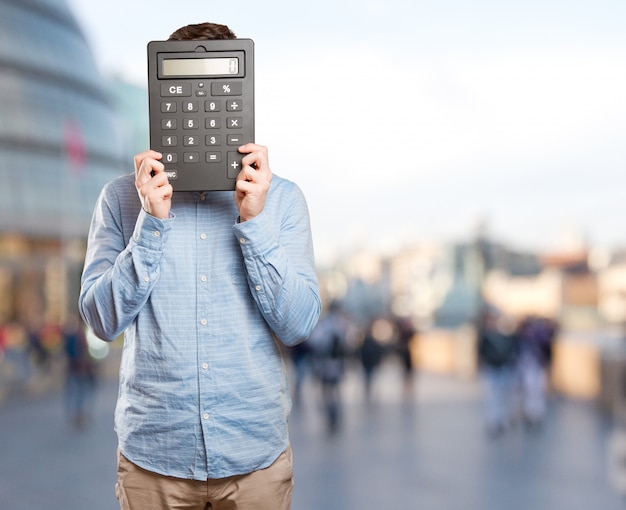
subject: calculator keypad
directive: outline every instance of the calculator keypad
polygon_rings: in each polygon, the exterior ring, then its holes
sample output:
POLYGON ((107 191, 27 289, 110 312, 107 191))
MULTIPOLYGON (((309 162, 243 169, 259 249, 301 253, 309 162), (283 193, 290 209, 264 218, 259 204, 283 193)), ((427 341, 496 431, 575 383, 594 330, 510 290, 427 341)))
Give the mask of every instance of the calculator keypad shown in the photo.
POLYGON ((170 181, 176 189, 176 181, 183 176, 182 172, 204 172, 225 173, 228 180, 235 180, 241 168, 242 155, 236 150, 240 145, 253 140, 252 116, 247 112, 245 102, 242 96, 242 81, 222 80, 209 82, 205 80, 170 82, 161 84, 158 110, 161 114, 159 135, 152 138, 160 143, 161 148, 152 146, 163 153, 163 159, 170 181))

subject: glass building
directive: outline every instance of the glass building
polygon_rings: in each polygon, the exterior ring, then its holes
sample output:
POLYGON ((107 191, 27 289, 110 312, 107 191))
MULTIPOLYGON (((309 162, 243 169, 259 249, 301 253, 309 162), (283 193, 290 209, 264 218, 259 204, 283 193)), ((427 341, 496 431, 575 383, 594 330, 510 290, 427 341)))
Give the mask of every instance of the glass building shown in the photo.
POLYGON ((75 312, 86 235, 96 197, 105 182, 129 169, 122 126, 104 81, 98 70, 87 42, 65 0, 0 0, 0 328, 10 324, 61 323, 67 314, 75 312))

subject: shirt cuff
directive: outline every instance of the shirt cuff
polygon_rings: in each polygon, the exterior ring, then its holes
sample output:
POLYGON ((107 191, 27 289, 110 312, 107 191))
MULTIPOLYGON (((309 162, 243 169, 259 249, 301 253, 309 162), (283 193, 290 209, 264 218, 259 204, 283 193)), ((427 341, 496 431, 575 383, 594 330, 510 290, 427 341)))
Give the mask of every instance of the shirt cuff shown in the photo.
POLYGON ((239 242, 244 256, 253 256, 267 252, 276 242, 271 226, 266 214, 263 212, 252 219, 244 222, 237 222, 233 227, 233 231, 239 242))
POLYGON ((172 214, 168 220, 161 220, 149 214, 142 208, 138 216, 133 236, 133 241, 139 246, 147 248, 161 250, 171 229, 172 214))

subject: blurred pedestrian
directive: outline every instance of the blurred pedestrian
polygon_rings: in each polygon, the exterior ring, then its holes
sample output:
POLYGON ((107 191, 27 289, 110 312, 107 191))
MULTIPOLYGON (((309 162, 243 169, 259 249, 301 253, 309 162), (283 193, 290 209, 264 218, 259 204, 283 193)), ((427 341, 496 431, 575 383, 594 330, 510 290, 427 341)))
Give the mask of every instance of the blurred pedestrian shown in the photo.
POLYGON ((79 429, 83 428, 88 422, 90 417, 90 411, 93 400, 96 383, 96 367, 94 361, 89 352, 84 325, 77 315, 70 315, 67 320, 62 331, 66 361, 65 396, 65 405, 66 415, 70 424, 79 429))
POLYGON ((371 399, 372 387, 373 378, 383 359, 385 351, 384 347, 376 337, 376 327, 377 321, 374 319, 366 330, 359 350, 360 358, 363 370, 364 380, 364 389, 365 399, 368 403, 371 399))
POLYGON ((415 371, 413 355, 414 346, 416 339, 417 331, 412 321, 409 317, 396 317, 395 321, 397 350, 401 361, 403 372, 403 389, 405 397, 409 397, 413 394, 414 388, 414 375, 415 371))
POLYGON ((46 349, 42 340, 42 332, 44 331, 44 327, 42 323, 39 319, 29 318, 26 325, 26 332, 28 344, 28 350, 30 358, 37 369, 44 372, 49 369, 50 361, 50 352, 46 349))
POLYGON ((340 385, 344 375, 346 358, 349 353, 348 344, 348 337, 352 326, 351 322, 342 310, 338 302, 332 301, 326 312, 320 319, 314 329, 308 341, 311 349, 313 373, 321 388, 322 403, 328 430, 331 434, 339 429, 341 416, 341 404, 340 385))
POLYGON ((553 343, 557 328, 555 323, 545 318, 534 316, 529 316, 522 321, 518 329, 519 347, 518 371, 522 418, 527 426, 533 428, 540 425, 544 420, 547 408, 548 375, 552 357, 553 343))
POLYGON ((485 312, 479 324, 477 342, 479 366, 482 374, 485 386, 485 417, 487 430, 490 435, 497 436, 503 433, 512 423, 514 419, 515 399, 515 383, 516 365, 519 353, 518 342, 512 321, 493 307, 489 307, 485 312))
POLYGON ((311 361, 310 360, 310 348, 308 342, 301 342, 299 344, 286 348, 288 354, 292 362, 294 373, 294 384, 292 400, 295 408, 300 406, 302 399, 302 389, 307 376, 310 370, 311 361))

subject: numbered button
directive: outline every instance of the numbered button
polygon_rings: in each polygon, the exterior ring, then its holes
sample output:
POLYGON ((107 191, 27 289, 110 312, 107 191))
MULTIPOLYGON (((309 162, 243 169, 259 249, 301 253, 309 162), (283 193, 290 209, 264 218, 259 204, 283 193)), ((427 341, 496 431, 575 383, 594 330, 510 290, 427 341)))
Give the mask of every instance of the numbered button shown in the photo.
POLYGON ((170 130, 177 129, 177 123, 176 119, 162 119, 161 126, 163 130, 170 130))
POLYGON ((209 100, 205 101, 205 112, 217 112, 221 111, 221 106, 220 101, 212 100, 209 100))
POLYGON ((164 113, 172 113, 177 111, 177 103, 175 102, 161 102, 161 112, 164 113))
POLYGON ((221 126, 221 121, 220 117, 207 117, 205 121, 205 125, 206 129, 219 129, 221 126))
POLYGON ((177 153, 165 153, 164 152, 162 161, 165 163, 177 163, 177 153))
POLYGON ((198 102, 194 101, 184 101, 183 104, 183 111, 186 112, 197 112, 198 110, 198 102))
POLYGON ((161 145, 165 147, 177 146, 178 145, 178 141, 177 136, 172 135, 170 136, 163 136, 161 145))
POLYGON ((186 129, 198 129, 199 123, 198 119, 184 119, 183 124, 183 128, 186 129))
POLYGON ((206 135, 205 144, 208 146, 216 146, 221 145, 221 135, 206 135))
POLYGON ((186 146, 195 146, 199 145, 199 137, 197 136, 184 136, 184 140, 183 145, 186 146))

